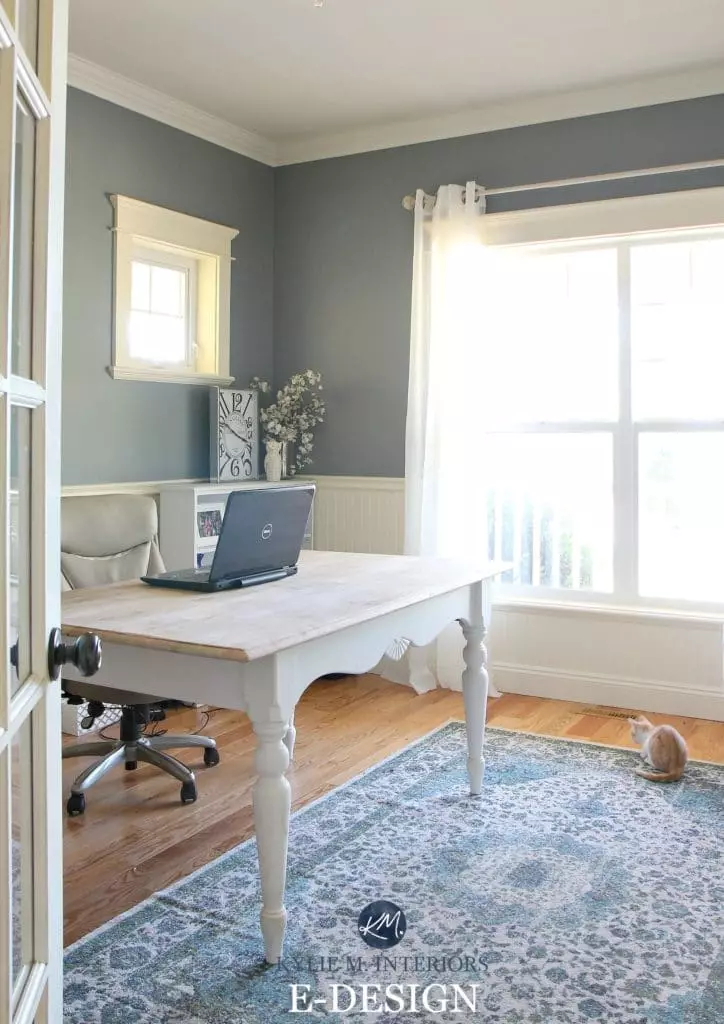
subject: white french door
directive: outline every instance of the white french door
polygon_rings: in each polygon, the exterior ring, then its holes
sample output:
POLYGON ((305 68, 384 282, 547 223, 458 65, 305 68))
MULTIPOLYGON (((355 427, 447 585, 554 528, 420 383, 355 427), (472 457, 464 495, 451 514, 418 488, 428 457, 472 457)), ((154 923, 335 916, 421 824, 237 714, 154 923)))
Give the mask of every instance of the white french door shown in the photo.
POLYGON ((61 276, 67 46, 67 0, 0 0, 0 519, 1 571, 0 578, 0 1024, 58 1024, 62 1019, 62 862, 59 682, 49 679, 48 635, 60 622, 60 586, 59 565, 61 276))

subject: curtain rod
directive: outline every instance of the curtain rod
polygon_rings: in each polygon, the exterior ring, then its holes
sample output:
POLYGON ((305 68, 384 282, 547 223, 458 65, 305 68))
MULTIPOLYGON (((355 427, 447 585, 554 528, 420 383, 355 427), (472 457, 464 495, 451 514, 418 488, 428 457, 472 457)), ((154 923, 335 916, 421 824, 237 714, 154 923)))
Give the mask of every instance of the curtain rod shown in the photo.
MULTIPOLYGON (((478 195, 491 196, 580 185, 689 171, 696 171, 724 167, 724 158, 712 160, 618 172, 612 172, 594 175, 553 180, 528 184, 487 189, 479 185, 476 190, 478 195)), ((409 211, 414 210, 416 197, 411 194, 403 197, 402 206, 409 211)))

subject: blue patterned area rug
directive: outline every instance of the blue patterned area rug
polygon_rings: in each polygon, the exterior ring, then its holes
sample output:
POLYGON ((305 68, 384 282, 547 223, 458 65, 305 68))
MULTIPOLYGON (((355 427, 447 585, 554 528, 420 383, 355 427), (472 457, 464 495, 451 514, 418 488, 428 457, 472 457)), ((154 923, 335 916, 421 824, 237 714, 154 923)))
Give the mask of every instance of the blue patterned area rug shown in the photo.
POLYGON ((464 726, 453 722, 297 814, 292 820, 287 897, 289 923, 284 964, 268 967, 260 957, 259 900, 255 845, 251 840, 73 946, 66 953, 66 1024, 278 1024, 297 1020, 411 1022, 481 1021, 487 1024, 587 1024, 593 1020, 625 1024, 722 1024, 724 1020, 724 767, 692 762, 680 784, 653 784, 634 775, 639 759, 634 752, 492 730, 487 732, 485 786, 481 799, 466 795, 464 726), (364 909, 384 899, 394 907, 364 909))

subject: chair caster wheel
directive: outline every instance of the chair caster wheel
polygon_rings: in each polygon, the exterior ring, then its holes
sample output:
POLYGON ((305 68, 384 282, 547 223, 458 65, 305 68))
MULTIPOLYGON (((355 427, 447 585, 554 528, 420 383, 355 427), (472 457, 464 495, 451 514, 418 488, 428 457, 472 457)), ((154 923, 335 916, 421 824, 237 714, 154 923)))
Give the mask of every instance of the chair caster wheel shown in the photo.
POLYGON ((195 802, 197 798, 197 792, 195 782, 186 782, 181 785, 180 798, 182 803, 186 804, 195 802))
POLYGON ((67 802, 67 813, 70 817, 83 815, 85 809, 85 796, 82 794, 71 794, 67 802))
POLYGON ((219 750, 215 747, 210 748, 204 748, 204 762, 205 766, 210 767, 218 765, 220 759, 219 750))

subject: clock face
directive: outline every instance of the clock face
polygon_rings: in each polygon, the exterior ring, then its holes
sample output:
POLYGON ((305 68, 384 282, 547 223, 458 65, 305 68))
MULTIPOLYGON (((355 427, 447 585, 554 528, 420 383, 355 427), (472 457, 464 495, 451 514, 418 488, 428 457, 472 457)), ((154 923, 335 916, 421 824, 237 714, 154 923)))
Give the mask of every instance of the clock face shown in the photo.
POLYGON ((252 425, 249 418, 237 412, 233 412, 228 415, 223 424, 223 446, 226 452, 233 458, 241 457, 250 449, 252 437, 252 425))
POLYGON ((217 454, 218 478, 226 480, 252 479, 257 477, 258 422, 257 417, 257 392, 249 390, 218 389, 218 415, 217 454))

